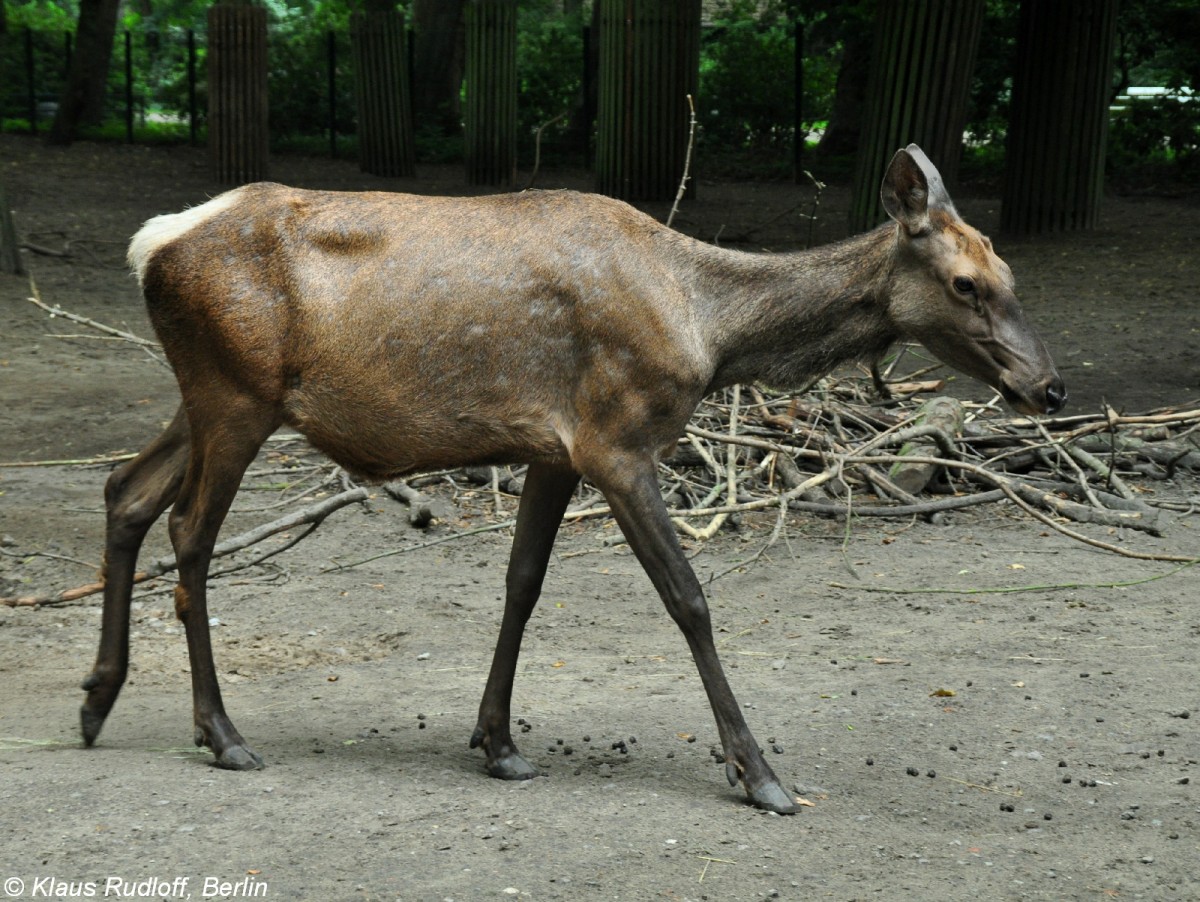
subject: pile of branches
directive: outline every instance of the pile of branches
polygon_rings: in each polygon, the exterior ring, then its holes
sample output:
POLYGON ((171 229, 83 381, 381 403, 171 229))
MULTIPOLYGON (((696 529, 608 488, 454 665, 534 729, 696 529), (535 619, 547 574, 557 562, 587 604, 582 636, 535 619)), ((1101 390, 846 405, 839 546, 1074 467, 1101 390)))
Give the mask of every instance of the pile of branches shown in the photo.
POLYGON ((806 396, 766 395, 752 387, 727 389, 723 398, 706 399, 687 430, 685 447, 662 467, 669 501, 675 502, 678 527, 687 535, 703 539, 719 529, 724 517, 755 509, 790 509, 834 517, 922 517, 936 522, 946 511, 1005 501, 1050 527, 1085 543, 1128 556, 1187 562, 1190 558, 1137 552, 1087 536, 1067 524, 1082 523, 1162 534, 1164 509, 1190 513, 1193 501, 1153 499, 1140 485, 1200 471, 1200 409, 1165 409, 1138 416, 1125 416, 1108 407, 1095 414, 1048 419, 1007 416, 997 403, 971 404, 940 395, 922 403, 914 397, 941 389, 941 381, 885 383, 875 372, 872 378, 828 379, 806 396), (711 517, 707 525, 697 528, 687 518, 711 517))

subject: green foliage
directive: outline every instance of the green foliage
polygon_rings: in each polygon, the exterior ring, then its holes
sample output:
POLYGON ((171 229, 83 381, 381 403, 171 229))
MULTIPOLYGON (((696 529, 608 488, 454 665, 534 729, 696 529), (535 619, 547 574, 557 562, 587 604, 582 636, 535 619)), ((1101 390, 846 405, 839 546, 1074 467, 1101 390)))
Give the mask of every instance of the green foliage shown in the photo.
MULTIPOLYGON (((697 169, 774 177, 790 175, 795 97, 794 29, 797 19, 804 23, 804 115, 809 128, 830 118, 843 42, 873 27, 874 0, 718 0, 705 4, 706 26, 702 41, 697 169)), ((271 133, 274 146, 326 153, 329 127, 328 31, 336 32, 336 126, 344 152, 353 148, 356 112, 349 35, 349 12, 366 0, 261 0, 268 10, 271 133)), ((138 107, 138 140, 186 140, 187 86, 186 31, 196 30, 200 123, 205 112, 205 27, 210 0, 156 0, 123 6, 109 82, 110 111, 115 124, 94 134, 124 140, 123 30, 133 33, 134 92, 138 107)), ((581 147, 587 125, 582 121, 583 17, 564 13, 562 0, 521 0, 518 27, 519 120, 518 151, 523 166, 532 163, 535 129, 565 112, 543 135, 542 156, 563 159, 566 149, 581 147)), ((1200 89, 1200 5, 1194 0, 1121 0, 1113 97, 1129 85, 1200 89)), ((24 31, 32 28, 36 100, 52 103, 61 91, 65 69, 64 35, 75 30, 80 0, 6 0, 8 35, 0 51, 0 111, 6 131, 29 127, 24 31)), ((1001 171, 1010 100, 1019 5, 1008 0, 986 0, 984 31, 972 84, 964 172, 991 179, 1001 171)), ((1120 104, 1111 121, 1109 160, 1113 172, 1153 165, 1172 167, 1178 173, 1200 174, 1200 99, 1181 100, 1181 94, 1120 104)), ((462 141, 427 129, 418 136, 422 160, 461 160, 462 141)))
POLYGON ((1131 99, 1116 112, 1111 120, 1108 153, 1109 169, 1133 173, 1151 166, 1168 164, 1174 167, 1177 175, 1192 178, 1200 177, 1200 97, 1173 92, 1156 98, 1131 99))
POLYGON ((1200 43, 1195 39, 1200 32, 1200 6, 1193 0, 1122 0, 1118 16, 1117 93, 1130 86, 1151 86, 1200 88, 1200 43))
MULTIPOLYGON (((186 122, 170 121, 166 122, 154 121, 141 121, 134 124, 134 143, 152 145, 161 144, 176 144, 186 142, 189 137, 189 129, 186 122)), ((100 125, 81 128, 81 137, 91 140, 117 142, 124 142, 127 137, 125 122, 111 119, 100 125)))
POLYGON ((1122 0, 1118 21, 1118 49, 1114 95, 1121 95, 1132 86, 1168 88, 1169 93, 1159 97, 1121 100, 1110 122, 1108 161, 1110 171, 1125 171, 1132 175, 1154 167, 1169 166, 1177 176, 1200 178, 1200 92, 1200 46, 1194 38, 1200 31, 1200 7, 1192 0, 1122 0))
POLYGON ((727 151, 783 151, 790 146, 793 132, 795 72, 792 33, 781 2, 774 0, 761 4, 754 0, 722 0, 712 18, 712 27, 704 36, 701 53, 700 84, 697 111, 702 128, 703 146, 720 148, 727 151))
POLYGON ((445 130, 435 123, 416 123, 414 141, 417 159, 422 162, 435 163, 457 163, 463 161, 465 152, 462 134, 446 134, 445 130))
MULTIPOLYGON (((1012 90, 1012 75, 1016 49, 1018 5, 1006 0, 987 0, 984 13, 983 34, 977 56, 967 107, 966 131, 973 146, 994 145, 1001 151, 1007 132, 1012 90)), ((986 159, 994 159, 994 153, 976 155, 986 159)))
MULTIPOLYGON (((4 130, 29 131, 29 74, 27 54, 27 41, 32 48, 34 82, 33 87, 34 102, 42 107, 38 117, 40 129, 46 129, 53 114, 52 110, 65 84, 65 50, 66 40, 73 30, 74 22, 68 22, 66 27, 61 27, 62 21, 56 19, 56 26, 47 28, 15 25, 9 20, 9 33, 0 44, 0 116, 13 119, 12 126, 6 125, 4 130), (16 120, 23 121, 23 128, 16 126, 16 120)), ((48 17, 35 17, 43 20, 48 17)))
POLYGON ((792 0, 721 0, 712 16, 701 46, 700 90, 697 104, 702 165, 705 172, 725 172, 769 178, 788 177, 791 173, 795 120, 795 46, 797 22, 803 28, 804 54, 802 114, 805 131, 825 127, 832 110, 840 50, 840 26, 854 17, 865 20, 857 4, 822 2, 798 3, 792 0))
POLYGON ((73 31, 78 18, 79 6, 78 1, 67 3, 55 3, 48 0, 6 0, 7 25, 10 32, 16 32, 26 28, 43 31, 73 31))
MULTIPOLYGON (((268 27, 268 56, 269 126, 272 137, 290 139, 300 135, 320 135, 327 132, 329 124, 328 32, 303 25, 293 19, 268 27)), ((334 31, 335 56, 336 126, 338 132, 344 134, 354 130, 356 112, 349 40, 347 31, 334 31)))
POLYGON ((517 69, 520 84, 518 102, 518 159, 531 163, 534 155, 535 133, 544 124, 560 117, 543 131, 542 154, 563 143, 572 125, 572 114, 580 105, 582 98, 583 48, 582 31, 583 23, 579 14, 567 15, 562 12, 562 4, 556 0, 531 0, 521 4, 518 18, 517 69))

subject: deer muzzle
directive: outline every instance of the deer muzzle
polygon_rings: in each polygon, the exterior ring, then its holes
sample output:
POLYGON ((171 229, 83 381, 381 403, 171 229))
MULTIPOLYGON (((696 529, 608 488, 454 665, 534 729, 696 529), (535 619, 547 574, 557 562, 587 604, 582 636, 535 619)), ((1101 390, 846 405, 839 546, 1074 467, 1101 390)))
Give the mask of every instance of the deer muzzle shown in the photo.
POLYGON ((1055 370, 1048 376, 1031 384, 1023 380, 1015 379, 1012 371, 1005 371, 1000 378, 998 388, 1006 402, 1016 411, 1028 415, 1052 415, 1061 410, 1066 404, 1068 394, 1061 376, 1055 370))

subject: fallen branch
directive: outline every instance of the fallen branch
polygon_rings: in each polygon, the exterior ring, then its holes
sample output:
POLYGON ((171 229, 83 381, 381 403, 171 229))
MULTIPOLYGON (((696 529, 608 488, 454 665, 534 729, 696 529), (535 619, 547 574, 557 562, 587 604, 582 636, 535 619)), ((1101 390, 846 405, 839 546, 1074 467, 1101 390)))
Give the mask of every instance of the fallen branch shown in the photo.
POLYGON ((160 346, 156 342, 148 340, 134 334, 120 330, 84 316, 66 311, 56 306, 46 304, 37 296, 31 296, 26 299, 45 311, 52 317, 60 317, 70 321, 85 325, 96 330, 134 344, 155 350, 160 350, 160 346))
POLYGON ((383 484, 384 490, 391 496, 409 506, 409 524, 416 528, 425 528, 435 519, 444 516, 436 502, 414 489, 402 480, 394 480, 383 484))
POLYGON ((24 468, 101 465, 117 463, 130 460, 137 456, 135 452, 108 454, 90 458, 28 461, 14 461, 0 462, 0 468, 24 468))
POLYGON ((829 582, 830 587, 864 592, 894 594, 953 594, 960 595, 1003 594, 1088 589, 1127 588, 1142 585, 1170 577, 1200 562, 1200 559, 1189 561, 1162 574, 1131 580, 1091 583, 1074 582, 1066 583, 1001 587, 967 587, 963 588, 931 587, 908 588, 859 585, 849 585, 838 582, 829 582))
POLYGON ((29 282, 32 295, 27 300, 44 310, 52 317, 59 317, 85 325, 107 335, 136 345, 153 360, 161 365, 169 368, 167 361, 160 355, 161 349, 157 343, 86 317, 46 304, 41 300, 40 293, 32 276, 30 276, 29 282))
MULTIPOLYGON (((350 504, 367 500, 369 496, 365 488, 355 487, 245 532, 218 544, 213 552, 213 559, 227 556, 264 540, 275 534, 310 523, 311 528, 282 548, 274 549, 267 554, 259 556, 255 563, 290 547, 309 534, 335 511, 350 504)), ((20 606, 51 605, 74 600, 102 591, 104 587, 103 582, 95 582, 47 596, 0 597, 0 604, 11 607, 20 606)), ((133 584, 143 583, 177 569, 177 561, 173 554, 158 559, 134 575, 133 584)), ((222 572, 231 572, 244 566, 239 566, 222 572)))

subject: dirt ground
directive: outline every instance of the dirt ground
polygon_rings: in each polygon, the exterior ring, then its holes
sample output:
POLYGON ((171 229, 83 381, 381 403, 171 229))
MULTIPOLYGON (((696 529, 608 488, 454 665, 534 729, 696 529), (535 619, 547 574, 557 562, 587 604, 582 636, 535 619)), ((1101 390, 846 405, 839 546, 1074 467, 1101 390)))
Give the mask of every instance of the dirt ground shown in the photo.
MULTIPOLYGON (((97 596, 58 606, 0 608, 0 874, 6 898, 531 899, 1200 899, 1200 616, 1197 571, 1118 557, 1049 532, 1002 505, 953 515, 945 523, 855 520, 847 541, 841 524, 797 514, 768 556, 709 585, 720 652, 748 719, 777 774, 816 804, 791 818, 750 809, 713 758, 718 736, 686 646, 630 553, 604 524, 566 526, 524 646, 514 701, 522 749, 548 776, 514 785, 490 779, 468 742, 500 618, 508 532, 491 532, 334 572, 329 567, 489 522, 491 496, 444 495, 450 514, 423 533, 408 527, 405 508, 382 495, 339 512, 275 566, 214 580, 210 596, 216 658, 230 715, 268 764, 261 772, 220 772, 191 744, 188 659, 165 579, 135 596, 131 677, 95 748, 83 750, 78 733, 79 682, 91 669, 100 618, 97 596), (1040 586, 1008 595, 928 591, 1040 586)), ((1200 399, 1200 310, 1195 295, 1200 206, 1195 197, 1109 196, 1096 232, 998 244, 1069 386, 1072 412, 1095 412, 1103 400, 1128 413, 1200 399)), ((217 192, 199 151, 80 144, 65 150, 0 135, 0 171, 23 236, 71 256, 25 256, 45 302, 150 337, 135 284, 122 267, 124 244, 145 218, 197 203, 217 192)), ((0 462, 74 460, 140 448, 164 425, 178 402, 171 373, 136 346, 47 315, 28 302, 30 280, 0 276, 0 462)), ((60 590, 93 580, 102 546, 104 465, 0 467, 0 596, 60 590)), ((679 226, 704 238, 743 233, 806 201, 809 190, 789 185, 713 185, 702 181, 679 226)), ((341 161, 275 159, 272 178, 302 186, 460 193, 457 169, 423 169, 415 180, 378 180, 341 161)), ((704 581, 761 548, 775 522, 771 514, 688 550, 704 581)), ((1096 536, 1148 553, 1200 554, 1200 520, 1177 513, 1162 538, 1095 531, 1096 536)), ((271 519, 277 475, 240 497, 225 534, 271 519)), ((797 248, 809 229, 794 211, 755 231, 753 247, 797 248)), ((817 239, 839 238, 848 193, 843 185, 822 195, 817 239)), ((1148 498, 1200 502, 1197 482, 1138 480, 1148 498)), ((997 200, 960 196, 966 219, 995 232, 997 200)), ((587 186, 579 174, 547 173, 539 186, 587 186)), ((154 529, 145 556, 167 553, 165 528, 154 529)), ((955 390, 986 399, 989 390, 959 379, 955 390)), ((287 463, 279 450, 261 468, 287 463)))

